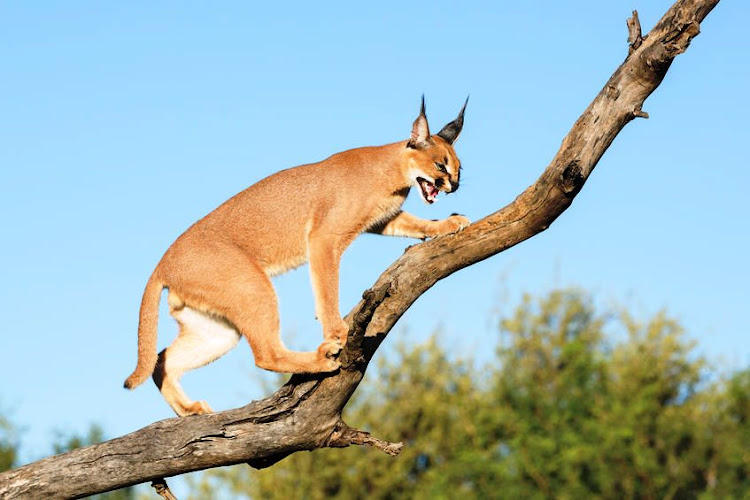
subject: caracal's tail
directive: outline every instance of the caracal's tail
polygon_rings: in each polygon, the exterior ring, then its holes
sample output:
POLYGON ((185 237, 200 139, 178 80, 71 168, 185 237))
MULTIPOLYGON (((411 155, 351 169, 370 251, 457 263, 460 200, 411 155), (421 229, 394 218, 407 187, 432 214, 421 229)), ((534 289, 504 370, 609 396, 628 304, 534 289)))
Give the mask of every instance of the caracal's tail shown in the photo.
POLYGON ((159 280, 154 273, 147 283, 141 303, 138 333, 138 354, 137 365, 134 371, 124 382, 124 388, 132 389, 144 382, 153 372, 157 361, 157 333, 160 296, 164 286, 159 280))

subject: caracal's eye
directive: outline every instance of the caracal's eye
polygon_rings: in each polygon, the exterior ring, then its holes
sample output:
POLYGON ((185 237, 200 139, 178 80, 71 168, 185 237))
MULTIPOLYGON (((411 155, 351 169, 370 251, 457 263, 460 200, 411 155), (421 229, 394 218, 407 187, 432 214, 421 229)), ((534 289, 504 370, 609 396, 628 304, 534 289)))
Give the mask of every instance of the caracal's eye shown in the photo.
POLYGON ((447 173, 447 169, 445 163, 435 162, 435 165, 438 171, 439 171, 442 173, 447 173))

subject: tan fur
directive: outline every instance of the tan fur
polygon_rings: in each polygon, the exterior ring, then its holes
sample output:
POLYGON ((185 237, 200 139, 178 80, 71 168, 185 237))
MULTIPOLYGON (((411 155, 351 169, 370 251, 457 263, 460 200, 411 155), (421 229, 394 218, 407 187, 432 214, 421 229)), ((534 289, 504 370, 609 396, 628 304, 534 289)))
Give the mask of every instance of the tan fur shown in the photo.
POLYGON ((249 341, 257 366, 273 371, 291 373, 335 372, 339 365, 337 355, 346 342, 348 330, 339 312, 339 263, 343 251, 363 231, 420 238, 428 238, 457 231, 470 223, 465 217, 456 215, 440 221, 424 220, 400 210, 411 187, 421 190, 415 177, 431 179, 439 190, 452 193, 458 186, 460 163, 451 144, 439 135, 430 135, 424 109, 414 123, 410 140, 377 147, 365 147, 336 154, 321 162, 292 168, 273 174, 234 196, 184 232, 165 253, 148 282, 142 302, 138 335, 138 365, 124 385, 132 389, 152 374, 165 399, 179 416, 211 412, 206 402, 193 402, 181 391, 178 381, 183 372, 207 364, 227 352, 241 335, 249 341), (323 326, 323 343, 313 352, 290 352, 280 340, 277 300, 270 278, 309 261, 317 317, 323 326), (156 334, 159 297, 162 289, 169 288, 170 313, 179 323, 180 333, 171 346, 156 356, 156 334), (446 172, 441 172, 435 164, 445 165, 446 172))

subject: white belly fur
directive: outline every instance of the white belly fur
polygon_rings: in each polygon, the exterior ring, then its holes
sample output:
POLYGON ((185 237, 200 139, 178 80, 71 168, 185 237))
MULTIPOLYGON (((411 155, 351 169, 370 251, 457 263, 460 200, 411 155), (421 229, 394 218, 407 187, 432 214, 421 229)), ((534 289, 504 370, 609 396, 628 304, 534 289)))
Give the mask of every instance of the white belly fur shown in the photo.
POLYGON ((202 352, 203 357, 210 357, 213 361, 236 346, 240 339, 241 335, 233 326, 224 319, 205 313, 188 306, 172 311, 172 316, 184 327, 179 335, 189 337, 190 346, 202 352))

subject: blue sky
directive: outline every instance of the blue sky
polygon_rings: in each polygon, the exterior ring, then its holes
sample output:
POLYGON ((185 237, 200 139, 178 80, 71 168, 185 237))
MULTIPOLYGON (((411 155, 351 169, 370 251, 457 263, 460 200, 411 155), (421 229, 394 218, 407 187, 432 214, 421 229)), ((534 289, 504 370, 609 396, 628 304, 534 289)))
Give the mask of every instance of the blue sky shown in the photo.
MULTIPOLYGON (((237 191, 280 169, 325 158, 344 149, 406 139, 424 92, 433 131, 454 117, 467 94, 471 94, 464 131, 456 146, 465 168, 461 191, 429 207, 412 198, 406 208, 424 217, 443 217, 455 211, 477 220, 509 202, 542 172, 572 124, 627 53, 625 20, 636 7, 647 31, 672 2, 668 1, 489 2, 201 3, 3 2, 0 6, 0 179, 3 226, 0 252, 1 364, 0 407, 24 428, 25 459, 47 454, 54 429, 81 431, 96 421, 113 437, 173 415, 150 382, 130 393, 120 386, 135 365, 137 313, 143 286, 162 253, 183 230, 237 191)), ((576 285, 593 291, 604 305, 622 304, 645 316, 664 307, 683 322, 699 349, 725 370, 749 365, 746 316, 750 309, 747 217, 749 106, 744 98, 750 83, 745 20, 750 17, 748 2, 722 2, 709 16, 687 53, 678 58, 660 88, 643 106, 652 118, 633 122, 617 138, 570 209, 548 231, 496 257, 453 275, 423 296, 396 327, 390 340, 419 341, 437 328, 459 355, 481 356, 495 340, 497 315, 515 305, 523 292, 542 293, 554 287, 576 285)), ((232 354, 184 379, 187 392, 223 410, 263 396, 260 374, 244 341, 232 354)), ((346 252, 342 265, 341 310, 345 314, 384 268, 414 241, 365 235, 346 252)), ((321 341, 305 267, 277 280, 284 338, 295 349, 309 349, 321 341)), ((159 344, 164 347, 176 333, 170 318, 162 313, 159 344)))

